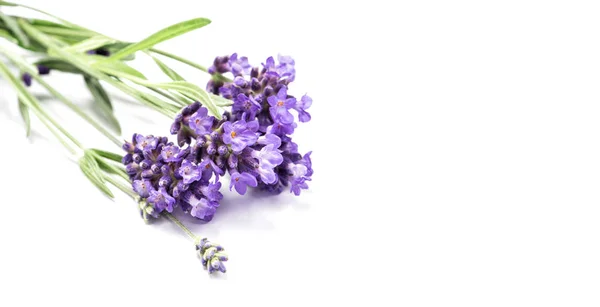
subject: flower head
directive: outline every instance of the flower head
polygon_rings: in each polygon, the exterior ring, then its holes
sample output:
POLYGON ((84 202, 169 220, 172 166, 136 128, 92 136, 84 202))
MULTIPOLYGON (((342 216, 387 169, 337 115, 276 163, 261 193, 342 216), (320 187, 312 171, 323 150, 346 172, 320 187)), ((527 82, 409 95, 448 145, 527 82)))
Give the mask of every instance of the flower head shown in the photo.
POLYGON ((208 108, 201 107, 189 118, 189 126, 197 135, 202 136, 211 133, 211 129, 215 118, 212 116, 208 116, 208 108))
POLYGON ((300 100, 295 103, 297 104, 293 107, 298 113, 298 117, 300 122, 306 122, 310 121, 311 117, 309 113, 306 111, 312 104, 312 98, 306 95, 304 95, 300 100))
POLYGON ((166 209, 169 213, 173 211, 173 207, 176 202, 175 198, 168 194, 165 187, 160 187, 158 191, 154 190, 150 191, 150 195, 148 198, 148 202, 154 205, 154 208, 160 212, 166 209))
POLYGON ((148 180, 134 180, 132 186, 133 186, 133 190, 139 195, 144 198, 146 198, 150 196, 150 192, 154 189, 151 182, 148 180))
POLYGON ((231 174, 230 190, 235 187, 236 191, 241 195, 245 194, 247 190, 247 186, 256 187, 258 183, 255 177, 248 173, 241 173, 235 172, 231 174))
POLYGON ((271 107, 269 110, 272 117, 275 121, 280 122, 284 124, 291 124, 294 119, 293 115, 288 111, 296 105, 296 99, 292 97, 288 98, 287 93, 287 89, 284 85, 279 91, 276 95, 268 97, 267 101, 271 107))
POLYGON ((180 148, 174 145, 167 145, 169 146, 165 146, 162 148, 161 155, 162 159, 166 162, 178 162, 182 160, 183 158, 180 154, 180 148))
POLYGON ((191 207, 191 215, 195 217, 203 220, 208 222, 212 219, 216 211, 216 209, 219 205, 219 203, 214 201, 210 201, 203 197, 199 197, 191 191, 188 191, 183 194, 182 200, 186 203, 191 207))
POLYGON ((148 152, 153 150, 156 149, 159 140, 152 135, 144 136, 138 133, 135 137, 136 148, 140 149, 139 150, 148 152))
POLYGON ((178 174, 183 178, 183 183, 185 184, 189 184, 195 181, 200 180, 202 176, 198 166, 194 165, 193 163, 187 160, 184 160, 178 170, 178 174))
POLYGON ((250 146, 254 144, 258 138, 256 133, 258 126, 258 122, 252 122, 248 123, 243 119, 233 123, 229 122, 225 122, 223 125, 224 132, 223 137, 223 142, 226 144, 231 145, 231 148, 236 152, 241 152, 245 147, 250 146))

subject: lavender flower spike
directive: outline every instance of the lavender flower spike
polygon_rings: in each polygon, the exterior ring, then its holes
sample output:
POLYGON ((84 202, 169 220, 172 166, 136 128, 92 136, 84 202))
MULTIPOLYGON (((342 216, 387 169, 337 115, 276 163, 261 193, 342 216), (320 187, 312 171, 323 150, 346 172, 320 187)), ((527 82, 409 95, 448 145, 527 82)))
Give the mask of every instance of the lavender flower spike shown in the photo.
POLYGON ((211 242, 206 238, 197 238, 195 243, 197 252, 202 261, 203 266, 210 274, 216 271, 219 271, 225 274, 226 270, 224 262, 228 260, 227 254, 223 253, 224 248, 217 244, 211 242))

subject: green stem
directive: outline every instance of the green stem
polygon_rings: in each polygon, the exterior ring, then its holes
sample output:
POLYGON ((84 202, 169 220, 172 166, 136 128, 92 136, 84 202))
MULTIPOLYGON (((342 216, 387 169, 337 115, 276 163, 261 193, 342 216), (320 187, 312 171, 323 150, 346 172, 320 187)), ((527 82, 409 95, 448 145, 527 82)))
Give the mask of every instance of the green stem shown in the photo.
POLYGON ((170 58, 176 60, 180 62, 188 65, 204 72, 208 73, 208 69, 205 67, 196 63, 186 59, 173 54, 165 51, 154 48, 151 48, 150 51, 170 58))
POLYGON ((132 191, 130 187, 126 186, 122 183, 113 178, 112 176, 108 175, 103 175, 104 179, 123 192, 134 199, 138 196, 132 191))
POLYGON ((181 228, 192 240, 196 240, 197 236, 188 228, 180 221, 174 216, 166 211, 163 211, 162 215, 181 228))

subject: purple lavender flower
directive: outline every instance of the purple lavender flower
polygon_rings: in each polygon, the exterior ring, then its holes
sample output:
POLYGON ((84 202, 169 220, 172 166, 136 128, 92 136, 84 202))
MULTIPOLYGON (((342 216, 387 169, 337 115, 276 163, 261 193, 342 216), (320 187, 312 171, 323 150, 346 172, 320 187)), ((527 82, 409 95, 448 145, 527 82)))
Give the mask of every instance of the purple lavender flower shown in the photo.
POLYGON ((244 120, 240 120, 233 123, 229 122, 225 122, 223 125, 224 132, 223 137, 223 143, 230 145, 235 152, 241 152, 246 146, 250 146, 254 144, 258 138, 255 132, 258 127, 258 122, 252 122, 248 123, 244 120))
POLYGON ((199 188, 200 192, 210 201, 214 201, 218 202, 218 201, 222 200, 223 196, 219 191, 221 187, 221 182, 217 182, 215 183, 210 183, 207 185, 201 185, 199 188))
POLYGON ((220 168, 216 164, 213 160, 207 157, 202 160, 202 161, 198 166, 199 169, 203 172, 202 177, 203 180, 209 180, 212 176, 213 172, 217 177, 226 173, 220 168))
POLYGON ((148 202, 154 205, 154 208, 160 212, 166 209, 169 213, 173 211, 173 207, 176 202, 175 198, 174 198, 166 191, 165 187, 160 187, 158 191, 152 189, 148 198, 148 202))
POLYGON ((283 162, 283 157, 280 152, 275 146, 274 144, 270 144, 265 146, 259 151, 256 150, 252 151, 251 156, 259 161, 260 164, 269 164, 273 167, 278 165, 283 162))
POLYGON ((304 182, 308 179, 303 178, 299 178, 292 181, 291 182, 291 188, 290 192, 294 193, 297 196, 299 196, 302 189, 308 189, 308 186, 306 182, 304 182))
POLYGON ((139 150, 148 152, 153 150, 156 149, 159 140, 152 135, 144 136, 138 133, 135 137, 136 146, 139 150))
POLYGON ((239 94, 234 100, 232 107, 232 112, 237 113, 245 113, 249 118, 253 118, 256 116, 257 112, 261 110, 261 106, 255 99, 253 96, 247 96, 243 94, 239 94))
POLYGON ((139 195, 144 198, 146 198, 150 196, 150 192, 155 189, 152 187, 152 183, 148 180, 134 180, 132 186, 133 186, 133 190, 139 195))
POLYGON ((228 62, 230 66, 231 71, 234 75, 235 76, 239 76, 245 74, 245 75, 249 75, 250 74, 251 66, 248 61, 247 57, 238 57, 237 53, 233 53, 229 58, 228 62))
POLYGON ((279 64, 276 69, 280 77, 285 78, 286 78, 288 82, 290 82, 294 81, 295 77, 295 62, 292 57, 288 56, 283 56, 279 55, 278 58, 279 64))
POLYGON ((208 108, 201 107, 191 116, 189 120, 189 124, 190 128, 195 131, 197 135, 202 136, 211 133, 211 129, 215 118, 212 116, 208 116, 208 108))
POLYGON ((261 179, 261 181, 265 183, 266 184, 271 184, 275 183, 278 179, 274 169, 274 166, 268 163, 264 163, 262 164, 258 164, 255 170, 259 175, 261 179))
POLYGON ((310 157, 312 153, 312 151, 309 151, 309 152, 305 154, 301 160, 297 162, 303 165, 307 168, 306 176, 312 176, 313 172, 312 166, 312 162, 310 157))
POLYGON ((198 166, 194 165, 194 164, 187 160, 184 160, 178 170, 178 174, 183 178, 183 183, 186 184, 190 184, 195 181, 200 180, 202 176, 201 172, 198 166))
POLYGON ((203 220, 209 222, 213 217, 219 204, 218 202, 210 201, 203 197, 198 197, 190 191, 183 194, 182 200, 191 207, 191 215, 195 217, 203 220))
POLYGON ((267 126, 266 132, 272 134, 280 136, 291 135, 294 131, 297 126, 297 124, 293 122, 288 124, 281 123, 277 122, 272 125, 268 127, 267 126))
POLYGON ((247 186, 256 187, 258 183, 255 177, 248 173, 243 173, 235 172, 231 174, 230 190, 235 187, 236 191, 241 195, 245 194, 247 190, 247 186))
POLYGON ((295 104, 294 108, 298 113, 298 117, 300 122, 306 122, 310 121, 311 117, 309 113, 305 111, 312 105, 312 98, 306 95, 305 95, 295 104))
POLYGON ((257 143, 263 145, 267 145, 271 144, 275 145, 273 147, 277 149, 278 148, 281 146, 281 140, 277 135, 273 134, 266 134, 258 138, 257 143))
POLYGON ((174 145, 167 145, 169 146, 165 146, 162 148, 161 155, 162 157, 165 162, 178 162, 182 160, 183 158, 180 154, 180 148, 174 145))
POLYGON ((288 111, 296 105, 296 99, 292 97, 287 98, 287 89, 284 85, 279 91, 277 95, 268 97, 267 101, 271 107, 270 108, 270 113, 273 119, 284 124, 290 124, 294 121, 293 115, 288 111))

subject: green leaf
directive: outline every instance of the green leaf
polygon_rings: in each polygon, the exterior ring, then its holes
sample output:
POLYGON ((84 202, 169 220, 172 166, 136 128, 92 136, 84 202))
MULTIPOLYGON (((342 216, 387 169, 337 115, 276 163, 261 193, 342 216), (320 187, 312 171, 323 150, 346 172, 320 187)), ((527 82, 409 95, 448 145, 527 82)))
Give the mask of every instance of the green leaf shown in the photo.
MULTIPOLYGON (((92 64, 93 67, 101 70, 109 74, 108 71, 116 71, 142 79, 146 80, 147 78, 140 72, 121 61, 108 61, 100 60, 92 64)), ((93 56, 103 59, 105 57, 99 56, 93 56)))
POLYGON ((184 95, 188 96, 197 101, 201 102, 217 119, 221 119, 221 113, 211 98, 208 92, 196 85, 189 82, 181 81, 173 81, 175 82, 163 83, 154 83, 150 85, 164 89, 173 90, 177 91, 184 95))
POLYGON ((210 24, 211 20, 204 18, 198 18, 186 21, 168 27, 155 33, 147 38, 137 43, 131 44, 110 57, 109 60, 118 60, 128 55, 135 53, 135 52, 149 48, 161 42, 210 24))
POLYGON ((29 137, 30 133, 30 118, 28 106, 20 99, 18 99, 19 110, 22 117, 24 121, 26 129, 26 136, 29 137))
POLYGON ((16 44, 20 43, 19 42, 18 39, 17 39, 9 32, 3 29, 0 29, 0 37, 2 37, 6 39, 10 42, 16 44))
POLYGON ((121 129, 120 125, 118 121, 114 115, 112 109, 112 104, 108 95, 102 86, 98 79, 92 77, 88 75, 84 75, 84 79, 87 87, 93 96, 95 100, 98 107, 102 112, 118 134, 121 134, 121 129))
POLYGON ((209 93, 209 95, 216 105, 220 107, 231 106, 233 103, 233 101, 220 96, 209 93))
POLYGON ((14 17, 6 15, 1 12, 0 13, 0 18, 14 35, 17 38, 19 42, 25 46, 29 46, 29 40, 28 36, 24 33, 14 17))
POLYGON ((83 72, 79 69, 70 63, 57 58, 48 57, 37 61, 36 64, 44 65, 45 66, 53 70, 61 71, 64 72, 78 74, 83 74, 83 72))
POLYGON ((185 81, 185 79, 165 64, 157 58, 153 56, 151 56, 156 63, 163 72, 174 81, 185 81))
POLYGON ((94 50, 101 47, 111 44, 115 42, 115 40, 108 38, 104 36, 98 35, 82 41, 70 46, 62 49, 69 52, 84 53, 90 50, 94 50))
POLYGON ((105 151, 98 149, 91 149, 92 151, 101 157, 117 162, 121 163, 123 158, 124 157, 120 155, 115 153, 105 151))
POLYGON ((114 195, 106 185, 104 180, 102 176, 100 167, 96 161, 86 153, 80 160, 79 163, 81 169, 84 174, 90 181, 93 184, 98 188, 104 193, 111 198, 114 198, 114 195))

